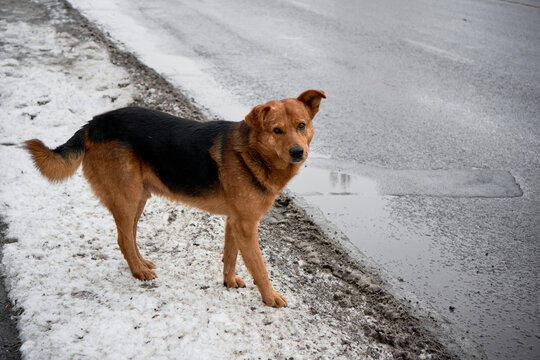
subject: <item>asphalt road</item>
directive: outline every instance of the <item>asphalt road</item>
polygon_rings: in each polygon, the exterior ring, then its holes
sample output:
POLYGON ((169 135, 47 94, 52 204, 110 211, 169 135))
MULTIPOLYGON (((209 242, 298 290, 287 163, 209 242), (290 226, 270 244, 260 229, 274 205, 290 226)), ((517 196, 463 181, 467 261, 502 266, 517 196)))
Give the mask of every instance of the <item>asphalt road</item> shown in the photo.
POLYGON ((311 150, 327 163, 341 164, 340 170, 326 168, 328 178, 365 179, 375 182, 375 193, 350 199, 344 212, 341 200, 332 197, 318 202, 325 213, 348 233, 357 246, 422 299, 432 305, 484 347, 490 359, 534 359, 540 352, 540 245, 540 5, 538 0, 375 1, 273 1, 205 2, 118 0, 121 12, 163 40, 152 45, 167 54, 182 56, 202 65, 203 72, 244 105, 295 95, 308 88, 322 88, 328 95, 316 120, 317 135, 311 150), (398 184, 408 181, 401 191, 376 192, 390 180, 398 184), (492 191, 499 178, 501 187, 512 191, 492 191))

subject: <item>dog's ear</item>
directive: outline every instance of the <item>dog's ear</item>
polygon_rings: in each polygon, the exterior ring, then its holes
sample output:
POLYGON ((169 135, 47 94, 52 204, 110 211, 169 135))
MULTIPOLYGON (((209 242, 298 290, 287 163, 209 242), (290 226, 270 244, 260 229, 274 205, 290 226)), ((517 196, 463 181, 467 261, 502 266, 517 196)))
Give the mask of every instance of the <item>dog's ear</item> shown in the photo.
POLYGON ((251 128, 256 129, 262 129, 264 117, 266 116, 268 112, 271 108, 269 105, 263 104, 265 105, 258 105, 253 108, 245 117, 246 122, 251 128))
POLYGON ((315 90, 311 89, 304 92, 298 96, 297 100, 298 100, 304 103, 312 119, 316 114, 319 110, 319 106, 323 98, 327 98, 323 90, 315 90))

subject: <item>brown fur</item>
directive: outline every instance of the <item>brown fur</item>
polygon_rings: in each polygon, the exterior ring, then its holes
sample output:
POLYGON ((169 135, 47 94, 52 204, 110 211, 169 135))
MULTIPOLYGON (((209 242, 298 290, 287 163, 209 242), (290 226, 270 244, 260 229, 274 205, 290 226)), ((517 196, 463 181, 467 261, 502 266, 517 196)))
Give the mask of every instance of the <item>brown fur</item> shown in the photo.
POLYGON ((41 173, 52 181, 59 181, 73 174, 82 160, 83 172, 96 195, 113 215, 118 231, 118 243, 134 277, 144 281, 155 278, 155 265, 141 256, 136 244, 137 223, 146 203, 152 193, 217 214, 226 215, 223 280, 226 287, 244 287, 245 283, 235 272, 237 254, 241 253, 245 263, 266 305, 281 307, 287 304, 286 299, 272 288, 259 246, 257 234, 259 221, 270 208, 279 193, 296 173, 307 156, 313 133, 312 120, 318 110, 321 99, 326 97, 323 91, 308 90, 295 99, 286 99, 255 106, 242 122, 235 124, 225 139, 216 138, 209 152, 218 166, 220 186, 203 196, 198 196, 172 191, 159 179, 158 175, 127 146, 117 141, 95 143, 85 138, 84 152, 78 156, 65 158, 46 148, 40 140, 27 140, 26 145, 41 173), (291 161, 290 148, 297 145, 305 151, 302 160, 298 162, 291 161), (305 129, 297 130, 300 122, 306 123, 305 129), (282 130, 282 135, 274 132, 276 126, 282 130))
POLYGON ((73 175, 81 163, 83 153, 65 158, 59 154, 55 153, 46 147, 43 142, 37 139, 33 139, 31 140, 25 141, 26 148, 31 152, 35 166, 37 167, 43 176, 53 182, 59 182, 73 175))

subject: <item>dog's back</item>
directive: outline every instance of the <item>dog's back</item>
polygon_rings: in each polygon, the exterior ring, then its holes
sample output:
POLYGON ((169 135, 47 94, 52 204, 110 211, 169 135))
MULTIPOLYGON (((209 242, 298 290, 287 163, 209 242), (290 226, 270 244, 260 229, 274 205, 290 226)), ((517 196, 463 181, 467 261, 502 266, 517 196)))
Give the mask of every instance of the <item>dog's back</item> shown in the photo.
POLYGON ((97 116, 87 124, 88 141, 95 143, 102 143, 112 141, 118 141, 127 146, 151 168, 165 185, 174 192, 200 195, 206 191, 212 189, 218 182, 218 174, 217 165, 211 156, 209 151, 216 139, 225 137, 235 123, 226 121, 214 121, 202 123, 192 120, 177 117, 158 111, 134 107, 129 107, 110 112, 97 116))
POLYGON ((53 181, 60 181, 72 175, 80 164, 85 148, 94 144, 114 143, 124 146, 131 151, 149 166, 166 186, 174 192, 196 196, 212 190, 219 184, 217 163, 210 156, 210 148, 218 138, 224 139, 235 123, 226 121, 213 121, 203 123, 170 115, 159 111, 135 107, 127 107, 102 114, 93 118, 67 142, 53 150, 47 148, 40 140, 34 139, 26 142, 28 148, 33 155, 36 166, 44 176, 53 181))

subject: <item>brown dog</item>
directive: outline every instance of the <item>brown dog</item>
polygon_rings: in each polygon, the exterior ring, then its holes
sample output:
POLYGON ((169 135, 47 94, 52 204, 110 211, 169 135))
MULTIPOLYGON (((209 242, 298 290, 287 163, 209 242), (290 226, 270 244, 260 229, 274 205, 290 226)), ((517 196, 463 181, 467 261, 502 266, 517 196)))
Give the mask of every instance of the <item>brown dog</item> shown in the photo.
POLYGON ((148 198, 154 193, 217 214, 226 215, 223 280, 226 287, 244 287, 245 283, 234 271, 239 250, 265 303, 270 306, 284 307, 288 303, 271 285, 258 243, 258 223, 273 204, 276 197, 298 170, 308 154, 309 145, 314 133, 312 119, 318 111, 321 100, 326 97, 323 91, 307 90, 296 98, 270 102, 255 106, 242 122, 215 121, 203 123, 176 117, 156 111, 133 107, 116 110, 95 117, 64 144, 51 151, 38 139, 26 141, 26 147, 31 152, 36 166, 45 177, 52 181, 60 181, 74 174, 82 161, 84 174, 96 195, 112 214, 116 222, 119 246, 134 277, 144 281, 156 277, 154 264, 141 256, 136 244, 137 223, 148 198))

